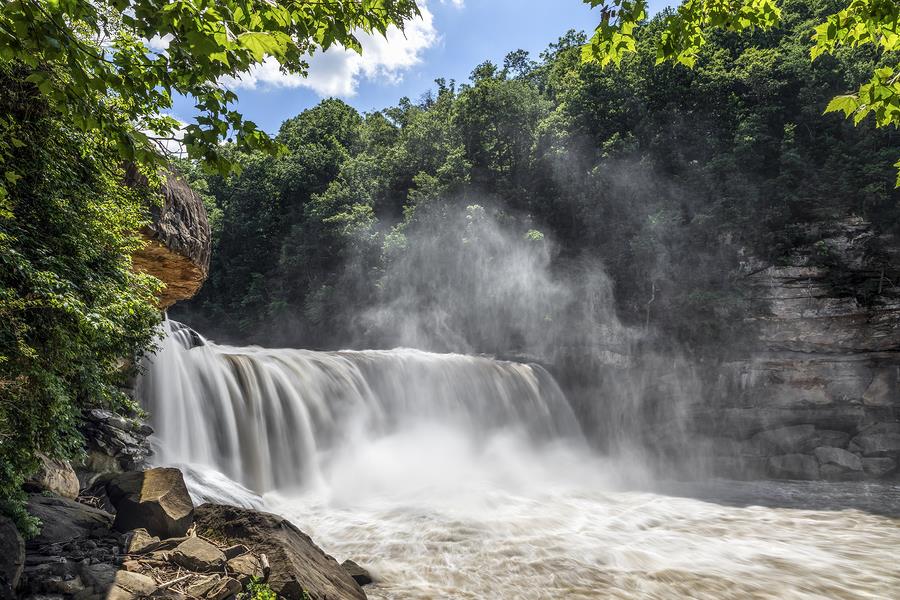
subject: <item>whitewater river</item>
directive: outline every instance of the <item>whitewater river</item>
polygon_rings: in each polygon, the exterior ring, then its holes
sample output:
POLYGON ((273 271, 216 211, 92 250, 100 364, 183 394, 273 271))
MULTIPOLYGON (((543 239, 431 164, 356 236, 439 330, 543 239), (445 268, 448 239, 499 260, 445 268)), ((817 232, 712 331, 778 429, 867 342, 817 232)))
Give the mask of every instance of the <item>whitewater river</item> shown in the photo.
POLYGON ((729 482, 662 484, 635 461, 611 461, 589 451, 576 417, 555 381, 541 367, 460 355, 435 355, 414 350, 323 352, 218 346, 175 327, 142 380, 142 400, 154 419, 158 462, 185 466, 188 483, 197 499, 243 504, 285 515, 340 561, 350 558, 371 570, 378 583, 365 589, 370 598, 428 599, 747 599, 900 599, 900 486, 864 484, 739 483, 729 482))
POLYGON ((669 484, 654 493, 621 490, 620 471, 608 463, 562 447, 529 450, 514 436, 501 436, 477 449, 449 430, 429 427, 365 444, 335 460, 333 472, 318 490, 264 494, 261 508, 287 516, 339 561, 350 558, 370 569, 378 584, 365 588, 370 598, 399 599, 454 598, 488 599, 613 598, 646 599, 807 598, 811 599, 900 598, 900 487, 887 485, 766 482, 725 482, 669 484))

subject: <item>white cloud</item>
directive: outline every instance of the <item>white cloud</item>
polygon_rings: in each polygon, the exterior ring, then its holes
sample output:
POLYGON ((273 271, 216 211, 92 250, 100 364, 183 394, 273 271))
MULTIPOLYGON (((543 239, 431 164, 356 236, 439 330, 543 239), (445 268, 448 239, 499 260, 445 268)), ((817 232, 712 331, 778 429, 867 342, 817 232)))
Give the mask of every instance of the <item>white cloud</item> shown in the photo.
POLYGON ((154 139, 157 135, 156 133, 147 129, 141 131, 152 139, 152 143, 156 145, 157 149, 162 151, 169 155, 181 156, 182 157, 186 156, 186 149, 184 145, 183 140, 187 123, 174 115, 167 113, 163 113, 162 116, 167 116, 175 120, 178 125, 174 131, 171 139, 154 139))
MULTIPOLYGON (((434 45, 439 37, 430 12, 424 4, 421 8, 421 18, 406 22, 404 32, 395 27, 389 28, 386 37, 361 33, 357 36, 363 48, 362 55, 342 47, 333 47, 326 52, 313 55, 309 60, 310 65, 308 78, 281 72, 279 63, 271 58, 238 78, 225 78, 222 82, 226 87, 251 89, 270 87, 284 87, 288 88, 305 87, 311 89, 321 96, 333 96, 350 97, 355 95, 361 79, 373 80, 380 79, 394 84, 402 80, 404 72, 421 62, 423 52, 434 45)), ((448 0, 459 6, 463 0, 448 0)))
POLYGON ((442 5, 443 4, 448 4, 448 3, 453 5, 457 8, 463 8, 464 6, 464 0, 441 0, 442 5))
POLYGON ((145 40, 145 44, 153 51, 162 52, 166 51, 173 38, 172 34, 167 34, 163 36, 156 35, 148 40, 145 40))

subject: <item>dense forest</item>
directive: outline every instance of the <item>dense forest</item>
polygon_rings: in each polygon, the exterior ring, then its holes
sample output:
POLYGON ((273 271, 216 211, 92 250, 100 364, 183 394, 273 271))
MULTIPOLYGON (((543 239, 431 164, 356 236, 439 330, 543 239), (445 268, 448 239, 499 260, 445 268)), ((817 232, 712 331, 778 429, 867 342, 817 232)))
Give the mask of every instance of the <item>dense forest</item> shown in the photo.
POLYGON ((198 189, 204 189, 215 231, 211 277, 197 298, 170 313, 218 340, 307 347, 419 345, 430 349, 493 352, 533 351, 577 332, 587 336, 585 316, 601 327, 612 309, 625 323, 651 329, 667 344, 720 352, 723 344, 741 335, 741 317, 751 301, 738 283, 747 257, 776 261, 808 238, 809 224, 860 214, 884 230, 900 224, 895 175, 896 131, 822 114, 831 97, 850 89, 878 65, 877 53, 867 48, 845 49, 810 63, 807 32, 841 3, 818 0, 785 2, 779 27, 750 34, 714 32, 694 68, 657 63, 654 41, 663 25, 661 15, 639 31, 636 54, 626 56, 618 70, 581 62, 582 35, 571 31, 534 60, 522 51, 511 52, 500 66, 487 61, 474 69, 468 82, 437 80, 434 91, 377 112, 361 114, 340 100, 330 99, 284 123, 276 138, 289 149, 282 157, 234 151, 231 158, 244 167, 238 176, 206 176, 185 164, 198 189))

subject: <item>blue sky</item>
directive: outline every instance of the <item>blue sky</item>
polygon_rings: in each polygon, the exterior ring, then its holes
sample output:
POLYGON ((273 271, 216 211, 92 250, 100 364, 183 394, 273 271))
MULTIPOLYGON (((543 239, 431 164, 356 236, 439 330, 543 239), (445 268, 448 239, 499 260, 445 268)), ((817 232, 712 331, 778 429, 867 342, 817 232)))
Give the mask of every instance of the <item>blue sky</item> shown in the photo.
MULTIPOLYGON (((279 73, 276 64, 270 64, 239 81, 229 82, 240 96, 239 110, 266 131, 274 133, 282 122, 327 97, 339 97, 361 111, 372 111, 395 104, 403 95, 415 99, 434 87, 433 80, 440 77, 465 81, 474 67, 485 60, 501 63, 506 53, 520 48, 530 51, 534 57, 570 29, 591 30, 600 16, 579 0, 420 0, 424 18, 407 24, 405 37, 395 30, 387 39, 363 39, 364 52, 362 56, 340 50, 315 57, 307 80, 279 73)), ((191 102, 179 98, 174 107, 175 116, 186 121, 194 114, 191 102)), ((671 2, 663 0, 650 0, 651 12, 656 12, 671 2)))

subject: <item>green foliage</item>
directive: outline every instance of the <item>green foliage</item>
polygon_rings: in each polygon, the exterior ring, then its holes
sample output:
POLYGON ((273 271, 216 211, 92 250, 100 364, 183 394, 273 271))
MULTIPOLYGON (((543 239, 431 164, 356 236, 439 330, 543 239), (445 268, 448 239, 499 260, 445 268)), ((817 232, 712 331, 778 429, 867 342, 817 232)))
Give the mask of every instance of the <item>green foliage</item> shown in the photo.
MULTIPOLYGON (((900 126, 900 72, 897 65, 897 52, 900 48, 900 5, 894 0, 844 0, 846 7, 829 15, 809 30, 814 43, 810 49, 810 57, 814 60, 825 54, 833 55, 842 48, 856 48, 870 44, 882 52, 885 62, 875 68, 869 81, 862 83, 856 92, 837 96, 825 107, 825 113, 842 112, 857 125, 869 115, 873 115, 877 127, 900 126)), ((664 13, 656 42, 657 63, 672 61, 692 68, 715 30, 738 32, 757 29, 773 29, 781 19, 781 9, 774 0, 686 0, 673 12, 664 13)), ((625 54, 636 52, 635 30, 646 17, 647 0, 583 0, 593 7, 600 6, 602 19, 589 43, 583 47, 583 60, 597 61, 604 66, 612 62, 619 66, 625 54)), ((900 188, 900 172, 895 185, 900 188)), ((900 170, 900 161, 895 166, 900 170)))
MULTIPOLYGON (((404 20, 419 14, 414 0, 374 0, 321 2, 217 0, 102 0, 91 3, 80 0, 11 0, 0 6, 0 59, 20 62, 32 69, 27 79, 36 86, 44 102, 72 128, 98 135, 127 161, 154 162, 164 153, 165 142, 175 138, 180 124, 165 114, 177 94, 193 99, 200 115, 184 129, 183 142, 189 156, 202 160, 206 165, 225 171, 238 167, 219 150, 219 142, 229 137, 240 150, 278 151, 278 145, 232 107, 238 97, 218 84, 222 77, 236 77, 267 60, 276 59, 285 71, 306 74, 308 54, 338 44, 357 51, 362 50, 354 32, 384 33, 391 24, 402 27, 404 20)), ((18 175, 13 171, 5 177, 9 182, 18 175)))
POLYGON ((0 510, 14 515, 27 534, 34 531, 21 508, 21 482, 37 468, 36 452, 58 457, 75 457, 81 449, 77 427, 83 406, 124 407, 128 399, 116 387, 122 375, 122 360, 134 356, 150 345, 158 314, 154 304, 158 281, 132 271, 130 255, 143 244, 137 233, 145 219, 146 206, 136 191, 123 186, 124 173, 115 148, 102 136, 72 128, 49 107, 42 94, 27 78, 28 70, 0 62, 0 85, 4 89, 0 109, 10 139, 21 140, 21 145, 6 161, 7 170, 21 176, 9 182, 0 213, 0 446, 0 510))
POLYGON ((276 600, 277 596, 270 586, 259 578, 253 577, 247 585, 245 593, 240 596, 246 600, 276 600))
MULTIPOLYGON (((365 116, 332 99, 285 123, 278 139, 291 140, 286 157, 241 154, 245 169, 240 175, 209 179, 209 189, 222 216, 222 231, 216 238, 210 280, 195 299, 172 313, 220 339, 312 347, 390 344, 366 318, 375 307, 414 304, 401 296, 410 288, 422 307, 438 306, 447 290, 472 295, 469 312, 491 289, 465 286, 467 274, 505 255, 472 225, 494 220, 515 233, 515 241, 551 254, 553 271, 586 282, 600 262, 613 281, 618 312, 629 323, 657 330, 667 342, 722 356, 724 347, 745 334, 741 324, 752 300, 744 296, 738 275, 748 255, 776 260, 807 239, 815 225, 855 214, 870 218, 877 227, 896 230, 900 224, 900 204, 889 159, 896 150, 896 133, 864 121, 858 127, 820 114, 830 99, 879 62, 869 48, 849 49, 810 62, 806 33, 835 10, 831 0, 788 0, 776 27, 749 35, 711 31, 692 70, 657 62, 657 42, 668 21, 661 16, 635 31, 635 52, 623 56, 619 70, 580 60, 584 37, 570 32, 534 61, 519 51, 511 53, 501 68, 488 62, 478 66, 464 85, 438 79, 435 92, 365 116), (447 259, 436 266, 421 256, 447 259)), ((468 337, 482 351, 509 351, 516 340, 477 330, 468 337)), ((439 316, 475 330, 482 321, 443 312, 439 316)))

